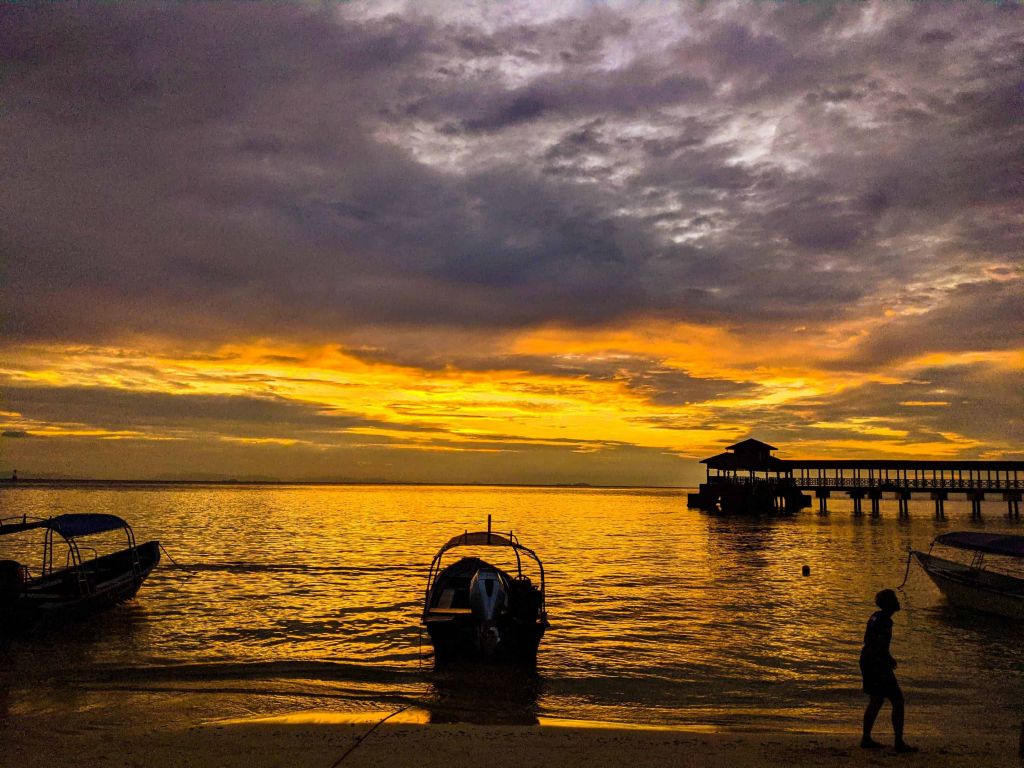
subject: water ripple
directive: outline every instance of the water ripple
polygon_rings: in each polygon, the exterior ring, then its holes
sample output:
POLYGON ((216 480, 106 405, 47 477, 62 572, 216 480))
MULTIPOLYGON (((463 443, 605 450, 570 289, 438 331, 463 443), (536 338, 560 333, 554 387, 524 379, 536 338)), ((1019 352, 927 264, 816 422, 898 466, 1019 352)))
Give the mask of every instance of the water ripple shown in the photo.
MULTIPOLYGON (((429 644, 418 624, 427 570, 438 547, 460 531, 479 529, 491 512, 497 530, 512 529, 545 560, 551 628, 540 647, 538 677, 524 686, 529 695, 512 703, 513 712, 652 722, 734 723, 832 727, 837 717, 853 718, 862 701, 856 659, 874 592, 903 580, 906 546, 926 546, 937 531, 976 526, 965 503, 949 501, 946 524, 933 522, 930 508, 911 502, 911 521, 856 519, 838 498, 830 515, 770 521, 714 517, 686 510, 683 492, 593 489, 318 487, 230 488, 165 486, 153 489, 27 488, 1 491, 5 515, 36 514, 45 509, 108 512, 129 518, 139 540, 160 539, 177 564, 164 561, 134 601, 82 625, 0 651, 0 682, 13 702, 30 702, 49 689, 58 701, 68 685, 235 692, 253 712, 323 696, 335 708, 344 700, 363 702, 422 696, 469 710, 504 686, 490 677, 467 690, 429 672, 429 644)), ((927 579, 912 570, 893 643, 902 684, 922 722, 942 723, 951 708, 992 730, 1020 722, 1023 693, 1019 629, 949 611, 927 579)), ((1020 530, 1003 520, 988 519, 985 530, 1020 530)))

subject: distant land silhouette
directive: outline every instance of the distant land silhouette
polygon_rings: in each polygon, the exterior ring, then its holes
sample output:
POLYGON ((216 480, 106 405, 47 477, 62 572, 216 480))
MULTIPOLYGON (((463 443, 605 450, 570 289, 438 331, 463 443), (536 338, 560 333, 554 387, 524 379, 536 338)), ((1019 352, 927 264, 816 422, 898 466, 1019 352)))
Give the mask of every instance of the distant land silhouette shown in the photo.
POLYGON ((689 488, 682 485, 663 486, 643 485, 603 485, 583 482, 571 483, 512 483, 469 481, 459 482, 427 482, 380 479, 305 479, 288 480, 260 477, 244 477, 240 478, 209 476, 159 477, 144 479, 115 479, 71 477, 44 474, 32 477, 0 477, 0 487, 37 486, 133 486, 156 485, 191 485, 284 486, 293 485, 358 486, 489 487, 557 488, 632 489, 650 488, 670 490, 689 488))

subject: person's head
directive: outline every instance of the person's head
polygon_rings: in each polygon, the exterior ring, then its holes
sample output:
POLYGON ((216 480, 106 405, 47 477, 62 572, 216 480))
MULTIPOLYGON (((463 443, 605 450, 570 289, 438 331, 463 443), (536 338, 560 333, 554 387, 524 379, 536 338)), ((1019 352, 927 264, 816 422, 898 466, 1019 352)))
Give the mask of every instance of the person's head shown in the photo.
POLYGON ((877 593, 875 597, 875 603, 878 608, 889 613, 894 613, 900 610, 901 608, 897 595, 892 589, 886 589, 877 593))

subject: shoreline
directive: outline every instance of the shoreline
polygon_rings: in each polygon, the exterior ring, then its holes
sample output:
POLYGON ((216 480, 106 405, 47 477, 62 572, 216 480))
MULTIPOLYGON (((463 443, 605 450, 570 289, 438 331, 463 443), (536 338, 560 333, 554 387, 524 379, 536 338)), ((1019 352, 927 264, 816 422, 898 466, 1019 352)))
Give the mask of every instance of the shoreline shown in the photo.
MULTIPOLYGON (((890 747, 880 750, 860 750, 857 733, 748 731, 691 726, 633 726, 560 719, 543 719, 536 725, 484 725, 460 722, 428 724, 421 722, 424 712, 362 713, 310 710, 265 717, 244 717, 171 725, 156 718, 131 723, 95 710, 66 713, 55 722, 43 714, 0 717, 0 734, 5 754, 18 768, 40 768, 71 764, 157 768, 312 768, 418 766, 425 768, 470 765, 504 768, 527 766, 634 768, 641 766, 698 766, 710 768, 751 768, 788 764, 796 766, 878 765, 897 760, 900 766, 925 766, 1019 768, 1017 733, 998 739, 961 734, 926 734, 911 741, 922 750, 912 755, 898 755, 890 747)), ((891 744, 890 731, 880 727, 875 737, 891 744)))

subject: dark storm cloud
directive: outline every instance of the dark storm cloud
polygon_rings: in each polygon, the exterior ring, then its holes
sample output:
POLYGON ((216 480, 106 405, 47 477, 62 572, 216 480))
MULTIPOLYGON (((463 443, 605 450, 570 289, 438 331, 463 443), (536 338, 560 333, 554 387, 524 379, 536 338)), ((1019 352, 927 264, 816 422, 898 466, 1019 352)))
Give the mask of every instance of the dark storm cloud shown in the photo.
POLYGON ((951 352, 998 351, 1016 348, 1024 337, 1024 310, 1021 305, 1022 294, 1020 281, 1002 280, 982 283, 968 283, 942 294, 935 306, 922 313, 893 318, 871 333, 855 353, 843 362, 844 366, 860 365, 869 368, 886 365, 936 350, 951 352))
POLYGON ((188 434, 210 430, 227 435, 251 437, 308 438, 358 427, 385 427, 390 430, 419 431, 432 428, 397 424, 334 412, 325 407, 271 396, 172 394, 92 387, 33 387, 7 386, 4 390, 4 407, 26 419, 44 424, 78 424, 98 429, 152 432, 161 435, 178 431, 188 434))
POLYGON ((195 479, 280 480, 284 473, 292 481, 422 482, 433 483, 543 484, 585 481, 595 485, 664 485, 664 478, 696 480, 696 473, 677 456, 662 450, 630 446, 610 445, 591 452, 565 444, 532 446, 520 453, 513 444, 498 450, 476 450, 462 446, 458 450, 406 451, 387 443, 359 440, 327 446, 261 444, 257 446, 207 440, 146 441, 142 440, 95 441, 83 459, 77 438, 50 437, 44 440, 22 441, 26 446, 34 446, 34 454, 26 450, 19 458, 19 475, 37 477, 68 476, 48 468, 76 466, 72 476, 97 478, 190 480, 195 479), (132 446, 128 458, 135 462, 126 461, 125 445, 132 446), (514 453, 515 464, 509 462, 509 453, 514 453))
MULTIPOLYGON (((373 18, 357 5, 20 5, 0 9, 5 119, 0 124, 0 242, 8 336, 101 341, 136 332, 210 338, 281 336, 332 338, 363 325, 429 325, 461 328, 603 323, 642 315, 737 324, 851 318, 862 299, 953 266, 966 270, 1017 259, 1023 132, 1018 8, 981 5, 758 4, 732 7, 640 4, 620 10, 596 9, 536 24, 526 18, 483 26, 415 13, 373 18)), ((996 346, 1011 336, 994 318, 979 333, 996 346)))
MULTIPOLYGON (((839 422, 864 416, 864 402, 871 402, 872 422, 868 425, 908 431, 907 441, 923 440, 936 441, 949 440, 946 436, 967 435, 984 443, 996 444, 1024 433, 1024 414, 1019 373, 979 363, 927 369, 918 372, 914 380, 897 384, 870 383, 850 389, 825 401, 810 401, 787 404, 779 409, 778 420, 799 430, 818 422, 839 422)), ((822 439, 838 436, 850 437, 850 430, 814 429, 809 436, 822 439)), ((884 435, 861 434, 860 439, 886 439, 884 435)))
MULTIPOLYGON (((631 356, 618 356, 610 359, 580 358, 562 356, 469 354, 465 355, 417 350, 398 351, 390 349, 346 349, 346 353, 360 360, 406 366, 432 372, 454 369, 460 371, 488 372, 564 379, 568 386, 575 382, 613 382, 622 385, 626 390, 652 404, 661 406, 686 405, 724 397, 736 397, 751 393, 755 388, 750 385, 722 379, 698 378, 670 366, 660 359, 631 356)), ((526 378, 520 386, 530 386, 526 378)))
POLYGON ((534 82, 521 90, 490 95, 480 104, 469 108, 476 114, 463 120, 463 126, 470 131, 496 131, 554 114, 563 119, 597 114, 642 115, 650 109, 681 104, 700 104, 711 94, 711 88, 704 80, 641 67, 636 69, 629 68, 611 75, 595 72, 572 80, 555 75, 534 82))
MULTIPOLYGON (((90 387, 7 387, 4 407, 35 423, 43 438, 25 441, 17 456, 17 467, 28 467, 32 476, 51 476, 53 466, 74 466, 76 475, 100 478, 219 478, 433 482, 546 483, 565 482, 566 478, 598 484, 656 484, 684 472, 681 459, 665 450, 635 446, 618 441, 563 438, 533 438, 512 434, 454 435, 423 420, 417 424, 402 424, 333 413, 315 405, 273 397, 146 393, 90 387), (53 433, 52 428, 106 430, 119 435, 116 442, 63 433, 53 433), (88 451, 81 452, 82 439, 88 439, 88 451), (112 442, 131 447, 111 448, 112 442)), ((33 438, 32 430, 5 430, 3 438, 33 438)))
MULTIPOLYGON (((5 388, 5 407, 23 419, 40 425, 65 427, 71 425, 101 430, 137 432, 147 436, 186 439, 211 432, 224 437, 285 440, 290 439, 328 444, 359 443, 369 445, 406 447, 424 445, 436 448, 489 451, 516 451, 528 446, 564 446, 581 451, 614 450, 631 447, 618 441, 565 438, 532 438, 513 434, 447 435, 448 429, 428 420, 437 413, 418 413, 412 408, 394 407, 395 412, 428 418, 412 424, 360 417, 319 405, 272 396, 173 394, 93 387, 34 387, 16 386, 5 388), (347 432, 354 430, 384 430, 388 433, 405 433, 406 437, 385 433, 347 432)), ((7 430, 1 436, 15 438, 32 436, 29 430, 7 430)))
POLYGON ((965 458, 983 458, 994 446, 1005 459, 1024 456, 1016 437, 1024 432, 1024 415, 1019 372, 984 363, 976 363, 921 369, 912 379, 897 383, 867 382, 824 397, 797 399, 773 406, 732 404, 727 408, 710 414, 702 408, 699 412, 633 417, 636 422, 661 429, 722 431, 725 436, 719 441, 721 448, 735 441, 734 425, 743 425, 747 432, 794 455, 793 448, 808 440, 821 444, 854 440, 867 446, 892 443, 944 445, 965 458), (979 446, 964 447, 964 438, 979 442, 979 446))

